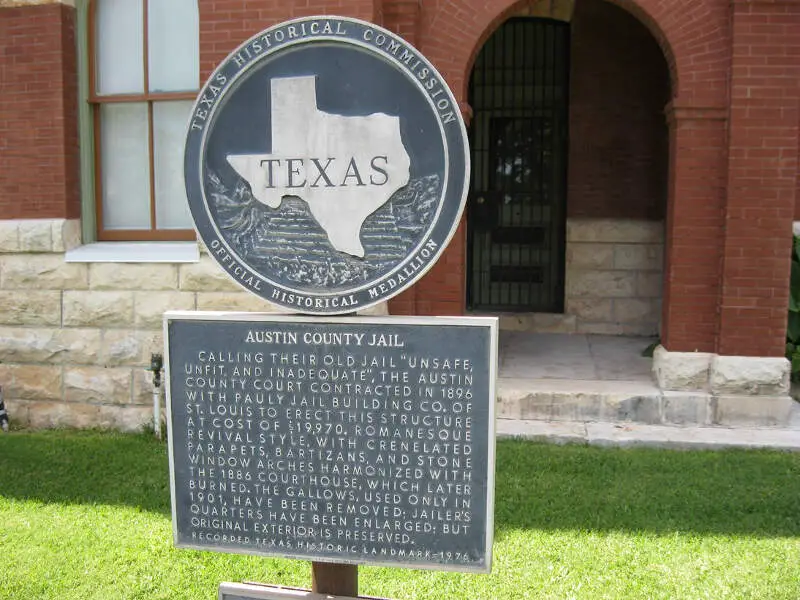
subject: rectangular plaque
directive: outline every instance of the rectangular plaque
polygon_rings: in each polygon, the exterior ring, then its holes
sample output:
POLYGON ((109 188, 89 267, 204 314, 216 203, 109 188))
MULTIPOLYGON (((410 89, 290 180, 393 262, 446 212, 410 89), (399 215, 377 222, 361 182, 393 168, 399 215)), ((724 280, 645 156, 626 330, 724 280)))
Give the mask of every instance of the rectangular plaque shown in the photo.
POLYGON ((173 312, 165 314, 169 443, 173 529, 176 546, 334 562, 481 572, 490 572, 493 525, 494 457, 494 406, 497 357, 497 322, 495 318, 295 317, 264 314, 173 312))

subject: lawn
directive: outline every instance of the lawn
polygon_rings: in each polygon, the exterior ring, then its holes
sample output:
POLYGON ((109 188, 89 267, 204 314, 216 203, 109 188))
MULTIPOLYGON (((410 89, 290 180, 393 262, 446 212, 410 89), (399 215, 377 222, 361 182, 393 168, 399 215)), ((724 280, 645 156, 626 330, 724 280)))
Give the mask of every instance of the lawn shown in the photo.
MULTIPOLYGON (((494 565, 491 576, 361 567, 360 592, 400 599, 548 599, 800 599, 800 454, 759 451, 689 452, 542 445, 510 440, 498 442, 497 460, 494 565)), ((16 432, 0 436, 0 599, 170 599, 215 600, 218 582, 247 580, 308 587, 311 567, 304 562, 182 550, 172 548, 166 446, 146 436, 88 432, 16 432)))

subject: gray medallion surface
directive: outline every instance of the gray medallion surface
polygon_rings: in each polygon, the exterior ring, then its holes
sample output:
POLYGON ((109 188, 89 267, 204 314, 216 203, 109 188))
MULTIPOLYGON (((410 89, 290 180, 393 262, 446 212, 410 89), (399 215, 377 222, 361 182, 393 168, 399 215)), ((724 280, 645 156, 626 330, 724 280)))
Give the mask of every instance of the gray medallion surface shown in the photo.
POLYGON ((277 304, 308 313, 337 314, 366 308, 401 292, 431 267, 453 235, 463 210, 467 187, 468 157, 464 125, 452 94, 434 68, 417 51, 397 37, 369 23, 337 17, 317 17, 285 23, 254 36, 223 61, 199 95, 187 136, 185 175, 190 206, 198 232, 214 258, 239 284, 277 304))

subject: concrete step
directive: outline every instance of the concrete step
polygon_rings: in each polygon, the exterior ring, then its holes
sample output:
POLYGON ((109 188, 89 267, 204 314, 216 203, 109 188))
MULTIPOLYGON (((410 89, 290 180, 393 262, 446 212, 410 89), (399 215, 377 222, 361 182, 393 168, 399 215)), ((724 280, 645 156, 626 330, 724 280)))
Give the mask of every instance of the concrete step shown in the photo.
POLYGON ((531 379, 502 377, 498 379, 496 413, 498 419, 513 419, 529 421, 655 425, 692 427, 781 428, 800 430, 800 405, 789 396, 720 396, 699 392, 664 392, 653 383, 642 381, 531 379))
POLYGON ((660 425, 618 424, 603 422, 545 421, 501 418, 497 420, 497 437, 502 438, 515 437, 553 443, 577 443, 600 446, 632 447, 636 446, 678 449, 715 450, 731 448, 758 449, 766 448, 790 451, 800 451, 800 429, 770 428, 681 427, 660 425))

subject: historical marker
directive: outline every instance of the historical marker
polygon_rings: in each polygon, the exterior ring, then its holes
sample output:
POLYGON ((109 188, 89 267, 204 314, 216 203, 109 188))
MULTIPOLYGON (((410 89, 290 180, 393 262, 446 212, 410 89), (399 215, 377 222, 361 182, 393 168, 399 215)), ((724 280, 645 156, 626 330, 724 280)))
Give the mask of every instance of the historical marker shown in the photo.
POLYGON ((433 265, 453 235, 463 212, 468 185, 469 159, 465 129, 458 104, 438 71, 415 49, 387 30, 363 21, 334 16, 305 18, 276 25, 247 40, 221 63, 200 92, 190 120, 185 153, 185 180, 191 211, 197 229, 211 256, 243 287, 276 304, 307 314, 340 314, 360 310, 390 298, 412 284, 433 265))
POLYGON ((165 320, 168 360, 169 433, 173 526, 176 546, 327 561, 489 572, 493 526, 494 404, 497 346, 496 318, 309 318, 227 313, 167 313, 165 320))

